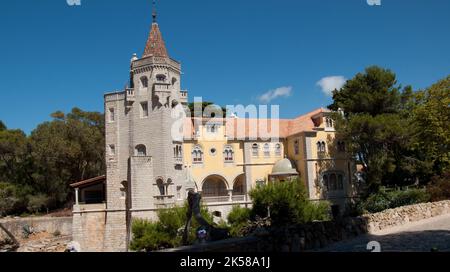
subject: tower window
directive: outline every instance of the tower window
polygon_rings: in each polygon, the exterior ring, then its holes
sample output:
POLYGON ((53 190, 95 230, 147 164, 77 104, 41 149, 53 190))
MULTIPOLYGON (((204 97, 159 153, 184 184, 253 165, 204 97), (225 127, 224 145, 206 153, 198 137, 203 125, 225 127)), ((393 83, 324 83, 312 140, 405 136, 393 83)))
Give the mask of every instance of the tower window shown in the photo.
POLYGON ((156 78, 158 82, 164 82, 166 80, 166 76, 162 74, 158 74, 157 76, 156 74, 156 78))
POLYGON ((109 111, 109 121, 111 122, 115 122, 115 110, 114 108, 110 108, 109 111))
POLYGON ((141 80, 141 87, 144 88, 148 88, 148 78, 146 76, 142 76, 140 80, 141 80))
POLYGON ((148 117, 148 102, 143 102, 142 104, 141 102, 142 116, 143 118, 148 117))
POLYGON ((258 157, 259 153, 259 148, 258 143, 257 145, 256 143, 252 145, 252 154, 254 157, 258 157))
POLYGON ((136 156, 147 156, 146 147, 145 145, 137 145, 135 149, 135 152, 136 156))
POLYGON ((160 196, 165 196, 166 194, 166 190, 164 189, 166 189, 164 185, 164 183, 162 179, 158 179, 156 183, 157 185, 160 196))

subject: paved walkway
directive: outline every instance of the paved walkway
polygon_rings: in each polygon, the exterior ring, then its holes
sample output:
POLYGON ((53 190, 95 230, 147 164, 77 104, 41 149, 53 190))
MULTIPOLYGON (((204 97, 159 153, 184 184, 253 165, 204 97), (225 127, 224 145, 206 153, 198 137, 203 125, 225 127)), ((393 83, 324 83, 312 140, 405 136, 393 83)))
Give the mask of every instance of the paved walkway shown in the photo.
POLYGON ((440 252, 450 252, 450 214, 449 214, 415 222, 403 226, 389 229, 373 234, 362 235, 353 239, 336 243, 319 250, 322 252, 366 252, 373 251, 367 249, 369 242, 374 241, 379 244, 381 252, 429 252, 436 249, 440 252))

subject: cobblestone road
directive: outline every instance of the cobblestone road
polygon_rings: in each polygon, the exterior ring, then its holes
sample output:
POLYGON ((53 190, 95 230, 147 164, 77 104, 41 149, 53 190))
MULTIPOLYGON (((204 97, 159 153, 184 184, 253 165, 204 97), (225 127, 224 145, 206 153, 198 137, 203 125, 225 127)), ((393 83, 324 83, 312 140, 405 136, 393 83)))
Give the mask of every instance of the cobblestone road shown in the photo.
POLYGON ((436 249, 440 252, 450 252, 450 214, 445 215, 412 223, 404 226, 393 228, 374 234, 363 235, 354 239, 340 242, 328 246, 318 251, 325 252, 368 252, 367 248, 368 242, 375 241, 380 244, 382 252, 429 252, 436 249))

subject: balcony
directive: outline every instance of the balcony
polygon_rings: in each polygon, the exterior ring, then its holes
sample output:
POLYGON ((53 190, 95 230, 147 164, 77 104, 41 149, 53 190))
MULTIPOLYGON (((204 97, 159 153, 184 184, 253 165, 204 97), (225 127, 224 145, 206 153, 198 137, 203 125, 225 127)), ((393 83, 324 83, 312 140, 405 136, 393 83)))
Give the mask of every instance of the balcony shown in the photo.
POLYGON ((170 85, 168 84, 155 84, 154 87, 155 92, 170 92, 170 85))
POLYGON ((202 197, 202 200, 206 203, 215 203, 230 202, 230 197, 228 196, 216 196, 212 197, 202 197))
POLYGON ((174 157, 175 166, 176 165, 183 165, 183 158, 181 157, 174 157))
POLYGON ((244 195, 233 195, 232 197, 232 201, 235 202, 242 202, 246 200, 246 196, 244 195))

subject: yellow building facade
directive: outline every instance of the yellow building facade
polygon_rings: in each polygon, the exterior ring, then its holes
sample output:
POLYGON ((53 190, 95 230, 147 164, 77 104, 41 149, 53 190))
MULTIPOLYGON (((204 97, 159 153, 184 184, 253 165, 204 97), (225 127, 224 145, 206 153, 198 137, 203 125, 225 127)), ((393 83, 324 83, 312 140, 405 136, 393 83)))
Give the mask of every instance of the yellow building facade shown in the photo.
POLYGON ((306 186, 310 199, 315 201, 324 200, 329 200, 336 209, 343 210, 348 199, 353 197, 353 188, 352 184, 355 171, 355 164, 346 151, 345 143, 337 139, 330 110, 319 109, 291 120, 270 120, 265 119, 257 120, 234 118, 218 119, 206 119, 190 118, 185 120, 183 149, 183 160, 192 181, 195 185, 195 190, 201 193, 204 202, 215 215, 224 219, 234 205, 251 206, 251 200, 248 194, 255 186, 267 184, 271 182, 280 182, 299 178, 306 186), (264 122, 269 123, 269 129, 260 129, 264 122))

